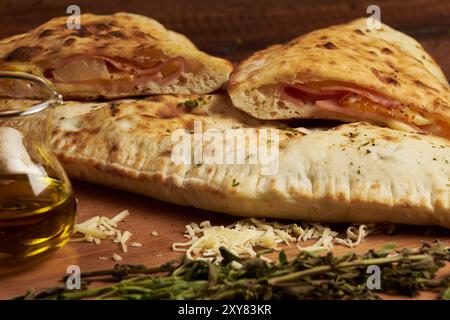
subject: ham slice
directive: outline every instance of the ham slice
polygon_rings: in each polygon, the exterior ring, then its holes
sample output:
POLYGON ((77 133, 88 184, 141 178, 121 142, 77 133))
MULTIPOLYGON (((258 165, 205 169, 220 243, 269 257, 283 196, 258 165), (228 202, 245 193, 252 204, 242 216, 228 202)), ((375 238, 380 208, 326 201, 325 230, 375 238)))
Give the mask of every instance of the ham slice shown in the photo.
POLYGON ((333 90, 329 90, 320 88, 314 88, 308 87, 302 84, 293 84, 295 85, 285 86, 285 89, 291 87, 292 87, 305 93, 313 95, 325 96, 329 96, 338 94, 341 91, 346 91, 341 89, 333 90))
POLYGON ((295 84, 293 85, 282 85, 280 88, 281 96, 283 100, 287 100, 297 105, 303 105, 305 100, 312 101, 330 98, 333 97, 339 97, 344 94, 340 91, 321 91, 323 90, 308 87, 301 84, 295 84))
POLYGON ((419 127, 407 121, 395 118, 372 110, 365 110, 357 109, 341 104, 342 99, 351 94, 356 94, 372 101, 373 102, 386 108, 398 108, 402 106, 396 101, 382 96, 369 90, 362 89, 352 85, 342 84, 326 84, 322 86, 319 84, 310 85, 297 83, 292 85, 284 84, 280 86, 281 98, 300 106, 304 105, 305 101, 310 101, 318 108, 339 114, 346 115, 352 118, 377 122, 403 128, 415 132, 424 132, 419 127))
POLYGON ((340 105, 338 100, 334 99, 329 99, 331 100, 320 100, 315 102, 315 105, 321 109, 322 109, 334 112, 347 114, 350 115, 360 114, 361 113, 355 110, 351 110, 350 108, 345 108, 340 105))
POLYGON ((302 106, 304 105, 303 97, 297 92, 289 92, 289 87, 285 85, 282 85, 279 89, 279 93, 281 97, 282 100, 288 101, 295 105, 302 106))
POLYGON ((358 94, 367 98, 375 102, 387 107, 399 107, 402 105, 393 99, 390 99, 375 93, 368 90, 363 89, 348 85, 343 86, 337 85, 339 86, 330 86, 323 88, 321 88, 321 90, 326 91, 330 90, 331 92, 339 90, 340 91, 352 92, 358 94))
MULTIPOLYGON (((55 79, 56 83, 60 82, 69 83, 77 83, 94 80, 110 80, 114 78, 107 66, 107 62, 116 69, 126 75, 135 77, 131 80, 137 83, 150 81, 154 81, 162 85, 166 84, 176 78, 185 71, 185 63, 183 58, 179 57, 174 57, 158 63, 154 66, 150 68, 142 69, 131 64, 107 57, 91 55, 92 56, 77 56, 61 61, 45 73, 51 73, 55 79)), ((130 79, 125 80, 130 82, 130 79)))
POLYGON ((387 107, 399 107, 402 105, 393 99, 390 99, 366 89, 362 89, 352 85, 348 84, 327 85, 320 87, 315 88, 304 84, 297 84, 299 83, 291 85, 282 85, 282 91, 288 96, 293 94, 289 94, 289 90, 293 89, 299 91, 312 101, 322 100, 326 100, 328 97, 333 96, 345 95, 346 93, 351 92, 365 97, 375 102, 387 107))

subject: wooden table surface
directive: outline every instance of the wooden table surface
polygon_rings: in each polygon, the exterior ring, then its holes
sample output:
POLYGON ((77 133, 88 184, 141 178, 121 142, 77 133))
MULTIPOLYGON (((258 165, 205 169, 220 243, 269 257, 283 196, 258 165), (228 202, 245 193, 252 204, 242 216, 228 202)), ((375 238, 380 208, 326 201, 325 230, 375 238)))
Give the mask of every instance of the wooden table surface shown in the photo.
MULTIPOLYGON (((205 0, 189 1, 178 0, 150 1, 131 0, 127 1, 116 0, 100 1, 77 0, 82 12, 105 13, 128 11, 151 16, 173 29, 184 33, 203 50, 236 61, 267 45, 286 41, 311 30, 363 16, 370 1, 286 1, 273 0, 269 1, 251 0, 246 1, 230 0, 222 2, 205 0)), ((213 224, 226 224, 236 221, 236 218, 185 207, 181 207, 140 196, 79 182, 74 182, 76 194, 79 201, 78 212, 79 222, 96 215, 113 216, 123 210, 130 209, 131 215, 123 225, 124 229, 130 230, 133 234, 132 241, 143 242, 143 248, 131 248, 127 254, 122 254, 118 246, 107 241, 99 245, 84 243, 70 243, 41 263, 23 271, 0 277, 0 300, 20 294, 33 287, 46 287, 55 285, 70 265, 79 265, 82 271, 113 267, 115 263, 112 259, 106 261, 98 260, 100 256, 110 257, 114 252, 122 255, 125 263, 140 263, 156 265, 182 255, 171 251, 171 244, 176 241, 182 241, 184 228, 187 223, 211 220, 213 224), (159 237, 150 236, 153 229, 160 233, 159 237)), ((417 38, 441 65, 446 75, 450 78, 450 1, 432 0, 412 0, 406 1, 390 0, 377 2, 382 11, 382 21, 417 38)), ((23 32, 53 17, 64 15, 71 0, 3 0, 0 9, 0 38, 23 32)), ((401 227, 399 232, 393 236, 379 235, 370 236, 366 242, 353 251, 361 253, 370 248, 376 248, 387 242, 396 243, 398 248, 419 246, 421 241, 431 241, 437 238, 450 244, 450 233, 446 230, 438 229, 437 233, 425 236, 426 227, 401 227)), ((443 276, 450 276, 450 265, 439 273, 443 276)), ((429 299, 435 296, 423 293, 418 298, 429 299)), ((348 250, 336 247, 337 254, 348 250)))
MULTIPOLYGON (((177 206, 142 196, 128 193, 81 182, 75 182, 74 186, 78 201, 78 218, 80 222, 97 215, 111 217, 124 210, 129 210, 131 214, 124 222, 119 225, 122 230, 128 230, 133 233, 130 243, 134 241, 141 242, 143 247, 130 247, 128 253, 122 253, 120 246, 107 239, 100 244, 71 242, 41 263, 25 270, 0 277, 0 299, 10 298, 24 293, 31 288, 42 288, 60 285, 58 281, 66 272, 67 266, 76 265, 80 267, 81 271, 89 271, 112 268, 115 264, 111 257, 114 252, 124 257, 122 263, 141 264, 156 266, 175 258, 181 258, 183 254, 170 250, 173 242, 183 242, 187 240, 183 235, 185 225, 191 222, 200 222, 209 219, 213 225, 222 224, 227 225, 235 222, 237 218, 216 213, 212 213, 193 208, 177 206), (154 230, 160 234, 156 237, 151 235, 154 230), (99 257, 109 257, 109 260, 100 260, 99 257)), ((409 227, 403 226, 393 235, 369 235, 366 242, 354 249, 353 252, 363 253, 372 248, 378 248, 387 243, 395 243, 398 248, 420 246, 420 242, 438 240, 450 244, 450 235, 448 230, 437 229, 430 235, 424 235, 430 229, 426 227, 409 227)), ((439 272, 439 276, 450 276, 450 264, 439 272)), ((346 248, 335 246, 335 253, 339 255, 351 251, 346 248)), ((424 299, 433 299, 436 295, 425 293, 415 298, 424 299)), ((288 255, 293 256, 298 250, 286 248, 288 255)), ((385 298, 398 298, 386 296, 385 298)))

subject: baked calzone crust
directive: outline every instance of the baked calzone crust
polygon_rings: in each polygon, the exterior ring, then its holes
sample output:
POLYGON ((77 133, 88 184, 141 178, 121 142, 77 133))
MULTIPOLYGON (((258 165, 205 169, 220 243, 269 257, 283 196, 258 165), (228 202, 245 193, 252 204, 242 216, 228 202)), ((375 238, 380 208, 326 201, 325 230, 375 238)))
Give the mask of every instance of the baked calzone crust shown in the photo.
POLYGON ((267 119, 317 118, 347 121, 367 121, 404 131, 425 133, 450 138, 450 90, 447 80, 438 65, 416 40, 383 24, 380 29, 367 29, 366 18, 347 23, 311 32, 282 45, 276 45, 255 53, 237 66, 230 79, 228 89, 233 102, 237 107, 258 118, 267 119))
MULTIPOLYGON (((265 122, 257 120, 234 108, 225 95, 183 97, 159 96, 143 100, 127 100, 108 103, 85 104, 69 102, 55 112, 51 141, 52 148, 71 177, 149 196, 177 204, 241 216, 295 219, 336 222, 389 222, 450 227, 450 143, 445 139, 383 128, 366 123, 345 124, 328 130, 290 129, 277 122, 265 122), (245 129, 259 133, 268 129, 279 129, 279 151, 276 170, 262 175, 262 163, 252 163, 250 154, 246 153, 244 163, 207 163, 203 162, 177 163, 171 158, 174 145, 173 134, 175 130, 185 130, 188 136, 193 139, 196 121, 201 123, 203 132, 210 129, 222 132, 228 129, 245 129)), ((212 141, 202 140, 201 145, 204 151, 211 147, 212 141)), ((259 143, 267 145, 274 140, 259 137, 259 143)), ((227 152, 238 151, 237 146, 227 152)))
MULTIPOLYGON (((79 29, 69 29, 66 24, 67 17, 55 18, 24 34, 14 36, 0 41, 0 70, 22 71, 43 77, 53 82, 64 97, 77 99, 114 98, 154 94, 210 93, 221 87, 227 81, 232 68, 231 62, 211 56, 197 49, 194 44, 183 35, 169 30, 155 20, 140 15, 125 13, 117 13, 113 15, 102 15, 84 14, 80 16, 81 22, 79 29)), ((31 98, 32 92, 26 88, 14 86, 4 87, 6 96, 24 97, 31 98)))

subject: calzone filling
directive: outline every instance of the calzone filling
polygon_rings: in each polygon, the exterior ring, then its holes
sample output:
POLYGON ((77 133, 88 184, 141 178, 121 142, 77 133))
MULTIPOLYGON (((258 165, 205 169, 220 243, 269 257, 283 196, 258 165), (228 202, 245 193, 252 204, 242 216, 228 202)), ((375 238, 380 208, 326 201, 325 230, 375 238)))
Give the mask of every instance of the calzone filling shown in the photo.
POLYGON ((44 75, 56 84, 92 84, 96 85, 107 84, 113 82, 125 82, 130 85, 138 85, 149 81, 154 82, 160 85, 165 85, 170 83, 179 77, 185 70, 185 62, 183 58, 179 57, 175 57, 163 59, 149 60, 145 61, 145 65, 138 66, 137 64, 122 58, 114 58, 93 55, 91 56, 75 56, 63 60, 46 67, 44 75))
POLYGON ((296 106, 301 108, 306 103, 312 103, 316 108, 334 113, 337 117, 341 115, 347 118, 352 118, 384 124, 394 129, 405 131, 424 133, 426 132, 442 136, 450 136, 450 128, 438 119, 423 115, 409 106, 405 106, 395 100, 383 96, 373 91, 361 88, 357 86, 336 81, 314 81, 314 82, 290 84, 283 84, 279 86, 279 94, 283 100, 288 101, 296 106))

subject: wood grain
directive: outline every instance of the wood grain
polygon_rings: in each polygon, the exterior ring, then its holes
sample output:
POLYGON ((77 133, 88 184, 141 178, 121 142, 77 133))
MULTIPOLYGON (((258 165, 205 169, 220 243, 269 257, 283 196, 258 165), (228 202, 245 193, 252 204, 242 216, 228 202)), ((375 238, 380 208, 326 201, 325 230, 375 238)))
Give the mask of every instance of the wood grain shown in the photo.
MULTIPOLYGON (((236 218, 216 213, 212 213, 192 208, 178 206, 137 195, 80 182, 75 182, 74 186, 78 200, 78 218, 80 222, 97 215, 102 215, 110 217, 126 209, 130 210, 131 215, 120 227, 133 233, 131 240, 143 243, 143 248, 130 247, 128 253, 122 253, 118 245, 108 241, 104 241, 99 245, 88 243, 70 243, 39 264, 19 272, 8 274, 0 277, 0 299, 5 299, 22 294, 32 288, 43 288, 58 285, 58 281, 65 273, 68 266, 73 265, 78 265, 82 271, 91 271, 106 268, 112 268, 115 264, 111 257, 113 253, 119 253, 124 259, 121 263, 142 264, 155 266, 175 258, 182 258, 182 253, 173 252, 170 245, 174 242, 187 240, 183 236, 185 225, 191 222, 200 222, 209 219, 214 225, 221 224, 230 224, 236 221, 236 218), (158 237, 150 235, 153 230, 160 232, 158 237), (98 257, 110 257, 107 261, 99 260, 98 257)), ((420 241, 432 241, 438 239, 450 244, 450 235, 447 230, 437 229, 434 234, 424 235, 428 228, 420 227, 407 227, 403 226, 394 236, 380 235, 369 236, 365 243, 352 251, 362 253, 371 248, 378 248, 387 243, 395 243, 398 248, 420 246, 420 241)), ((433 299, 436 295, 425 293, 415 298, 422 299, 433 299)), ((440 276, 450 276, 450 264, 440 272, 440 276)), ((337 255, 351 250, 337 246, 335 250, 337 255)), ((296 249, 286 249, 290 257, 296 253, 296 249)), ((390 299, 399 297, 391 296, 384 296, 390 299)))
MULTIPOLYGON (((272 44, 285 42, 309 31, 368 15, 365 9, 374 2, 370 0, 327 0, 323 1, 309 0, 233 0, 221 1, 199 0, 155 0, 151 1, 131 0, 77 0, 76 4, 80 6, 82 12, 90 12, 100 14, 109 14, 120 11, 139 13, 156 19, 170 28, 185 34, 202 49, 210 53, 237 61, 247 56, 254 51, 272 44)), ((381 7, 381 21, 418 39, 442 67, 449 79, 450 75, 450 1, 434 0, 382 0, 375 2, 381 7)), ((0 38, 24 32, 44 22, 53 17, 66 15, 66 8, 75 2, 71 0, 3 0, 0 12, 2 19, 0 31, 0 38)))

